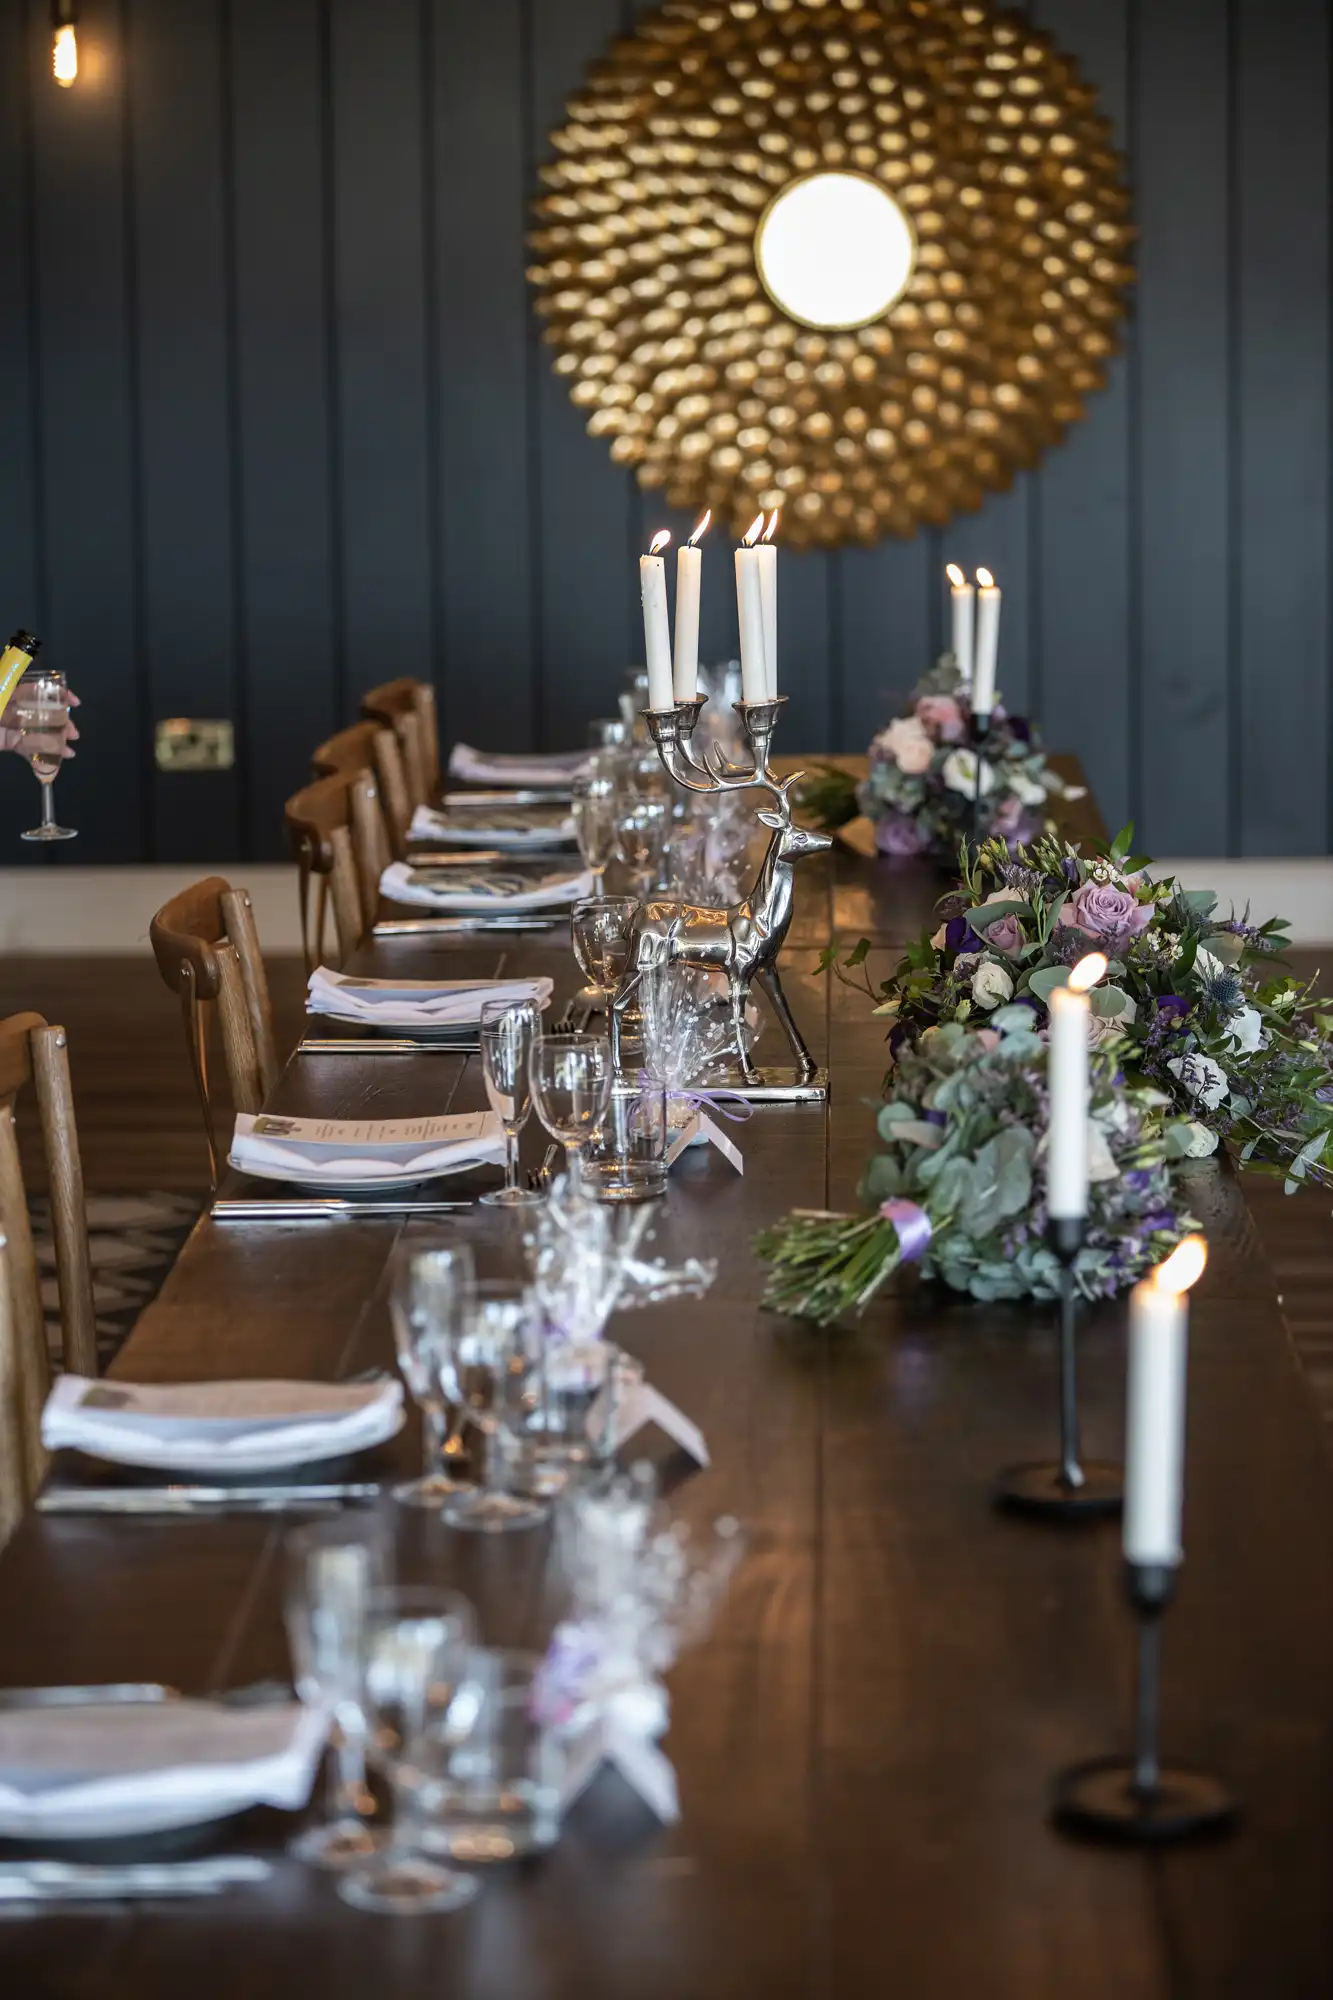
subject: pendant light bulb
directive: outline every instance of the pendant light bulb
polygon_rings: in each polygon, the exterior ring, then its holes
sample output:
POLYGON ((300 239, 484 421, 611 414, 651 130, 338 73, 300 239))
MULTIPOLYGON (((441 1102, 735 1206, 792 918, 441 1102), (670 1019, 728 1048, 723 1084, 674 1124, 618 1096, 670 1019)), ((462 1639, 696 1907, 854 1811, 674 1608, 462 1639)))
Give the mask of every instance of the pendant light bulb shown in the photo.
POLYGON ((58 85, 67 88, 73 85, 78 75, 79 61, 75 21, 72 7, 57 0, 53 18, 53 46, 52 65, 54 78, 58 85))

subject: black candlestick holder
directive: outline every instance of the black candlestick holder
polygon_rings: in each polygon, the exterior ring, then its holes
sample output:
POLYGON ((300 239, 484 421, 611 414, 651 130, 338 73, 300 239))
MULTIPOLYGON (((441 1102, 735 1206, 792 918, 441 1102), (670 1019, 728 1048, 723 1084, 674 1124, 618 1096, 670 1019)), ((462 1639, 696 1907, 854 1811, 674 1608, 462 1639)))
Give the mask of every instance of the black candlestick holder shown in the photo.
POLYGON ((1123 1499, 1122 1467, 1110 1462, 1082 1458, 1078 1403, 1076 1347, 1078 1301, 1075 1265, 1086 1227, 1082 1218, 1051 1219, 1047 1236, 1060 1263, 1059 1336, 1061 1388, 1060 1393, 1060 1460, 1017 1465, 1000 1474, 994 1495, 1000 1506, 1050 1519, 1080 1521, 1118 1513, 1123 1499))
POLYGON ((1127 1594, 1138 1619, 1138 1663, 1132 1755, 1102 1757, 1069 1767, 1056 1780, 1054 1808, 1055 1820, 1069 1831, 1137 1844, 1156 1844, 1222 1833, 1236 1821, 1238 1803, 1223 1782, 1211 1774, 1175 1764, 1162 1764, 1159 1753, 1161 1636, 1163 1616, 1174 1590, 1174 1566, 1126 1563, 1127 1594))

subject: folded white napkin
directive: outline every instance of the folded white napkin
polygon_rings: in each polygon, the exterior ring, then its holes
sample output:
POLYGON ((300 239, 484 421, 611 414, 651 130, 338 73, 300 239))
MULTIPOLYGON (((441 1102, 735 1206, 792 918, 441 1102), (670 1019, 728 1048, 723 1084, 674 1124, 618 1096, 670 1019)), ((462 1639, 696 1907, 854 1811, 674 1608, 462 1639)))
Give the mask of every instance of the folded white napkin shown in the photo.
POLYGON ((447 813, 420 804, 416 809, 409 830, 409 841, 446 840, 456 846, 471 846, 520 852, 571 843, 576 838, 572 815, 549 812, 539 820, 517 808, 508 812, 495 807, 482 811, 447 813))
POLYGON ((145 1385, 62 1375, 53 1386, 42 1416, 42 1439, 48 1449, 77 1448, 113 1463, 172 1470, 252 1471, 263 1465, 300 1465, 366 1449, 394 1435, 403 1422, 402 1385, 396 1378, 356 1384, 264 1380, 145 1385))
POLYGON ((380 883, 381 894, 393 902, 425 906, 440 911, 479 911, 493 908, 519 912, 569 904, 594 892, 592 873, 559 871, 533 878, 522 888, 510 888, 516 877, 497 874, 494 888, 486 888, 487 870, 473 876, 464 871, 457 871, 467 882, 445 880, 455 871, 440 871, 431 878, 428 871, 416 871, 408 863, 394 862, 384 871, 380 883))
POLYGON ((320 967, 310 975, 306 1007, 310 1015, 329 1015, 387 1027, 472 1025, 479 1023, 485 1002, 532 1000, 545 1009, 553 991, 553 981, 545 976, 507 980, 405 980, 358 978, 320 967))
POLYGON ((478 1164, 505 1160, 504 1130, 494 1112, 476 1113, 391 1121, 343 1121, 242 1114, 237 1116, 229 1161, 240 1170, 264 1179, 298 1179, 304 1184, 350 1185, 419 1175, 422 1179, 465 1170, 478 1164))
POLYGON ((308 1801, 328 1728, 327 1714, 295 1703, 237 1709, 200 1700, 170 1700, 151 1704, 109 1703, 0 1711, 0 1834, 5 1836, 96 1837, 199 1823, 262 1803, 293 1812, 308 1801))
POLYGON ((562 788, 590 762, 592 753, 588 750, 554 753, 527 753, 515 755, 483 752, 460 742, 451 749, 448 768, 451 775, 466 782, 562 788))

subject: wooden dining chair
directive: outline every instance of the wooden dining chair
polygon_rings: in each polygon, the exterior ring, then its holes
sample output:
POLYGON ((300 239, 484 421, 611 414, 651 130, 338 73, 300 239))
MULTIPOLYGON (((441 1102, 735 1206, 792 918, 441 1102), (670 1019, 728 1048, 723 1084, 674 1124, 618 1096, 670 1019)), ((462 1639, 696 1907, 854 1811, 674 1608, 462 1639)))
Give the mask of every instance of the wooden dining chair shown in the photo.
POLYGON ((96 1320, 81 1163, 77 1138, 65 1029, 27 1012, 0 1022, 0 1544, 46 1475, 46 1456, 39 1433, 51 1375, 40 1279, 18 1149, 15 1102, 30 1082, 34 1088, 48 1178, 60 1314, 62 1365, 73 1374, 97 1375, 96 1320))
POLYGON ((362 698, 361 714, 392 727, 401 743, 406 776, 414 805, 434 802, 439 792, 441 769, 435 689, 430 683, 404 677, 371 690, 362 698))
POLYGON ((325 948, 323 901, 317 909, 313 930, 310 925, 311 881, 325 883, 334 918, 336 950, 331 956, 343 966, 372 923, 378 902, 380 877, 390 857, 375 781, 366 771, 318 779, 288 800, 284 813, 289 837, 298 864, 301 923, 307 970, 332 960, 325 948))
POLYGON ((317 748, 312 764, 316 777, 352 775, 365 770, 377 780, 382 822, 392 858, 402 859, 407 852, 408 832, 414 809, 404 767, 402 749, 396 732, 381 721, 364 721, 339 732, 317 748))
POLYGON ((192 1067, 203 1111, 213 1185, 217 1184, 219 1159, 209 1077, 208 1042, 214 1009, 221 1029, 225 1067, 234 1111, 256 1113, 276 1084, 279 1070, 268 987, 249 893, 212 876, 187 888, 160 909, 150 923, 151 943, 163 980, 180 997, 192 1067))

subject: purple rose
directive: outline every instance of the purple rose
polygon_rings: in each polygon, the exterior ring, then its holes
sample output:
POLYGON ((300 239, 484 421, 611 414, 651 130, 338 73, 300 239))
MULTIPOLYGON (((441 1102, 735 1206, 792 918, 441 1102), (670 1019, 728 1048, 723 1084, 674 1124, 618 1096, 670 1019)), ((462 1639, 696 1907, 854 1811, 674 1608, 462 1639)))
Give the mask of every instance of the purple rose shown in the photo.
POLYGON ((1159 1019, 1165 1027, 1179 1022, 1189 1013, 1191 1003, 1185 998, 1173 994, 1157 997, 1156 1006, 1159 1019))
POLYGON ((1017 918, 1012 914, 1005 914, 986 928, 986 940, 992 949, 1015 958, 1023 948, 1023 937, 1017 918))
POLYGON ((1087 935, 1100 940, 1112 940, 1137 935, 1152 919, 1155 910, 1152 904, 1139 904, 1131 894, 1113 885, 1089 880, 1080 886, 1062 912, 1062 923, 1083 930, 1087 935))
POLYGON ((956 955, 966 953, 981 954, 985 948, 983 940, 977 936, 961 916, 949 920, 945 926, 944 948, 956 955))
POLYGON ((1022 742, 1029 742, 1031 738, 1031 727, 1027 718, 1015 715, 1008 718, 1010 728, 1016 739, 1022 742))
POLYGON ((904 857, 919 855, 927 844, 912 818, 900 813, 890 812, 876 822, 875 831, 876 847, 881 854, 904 857))

